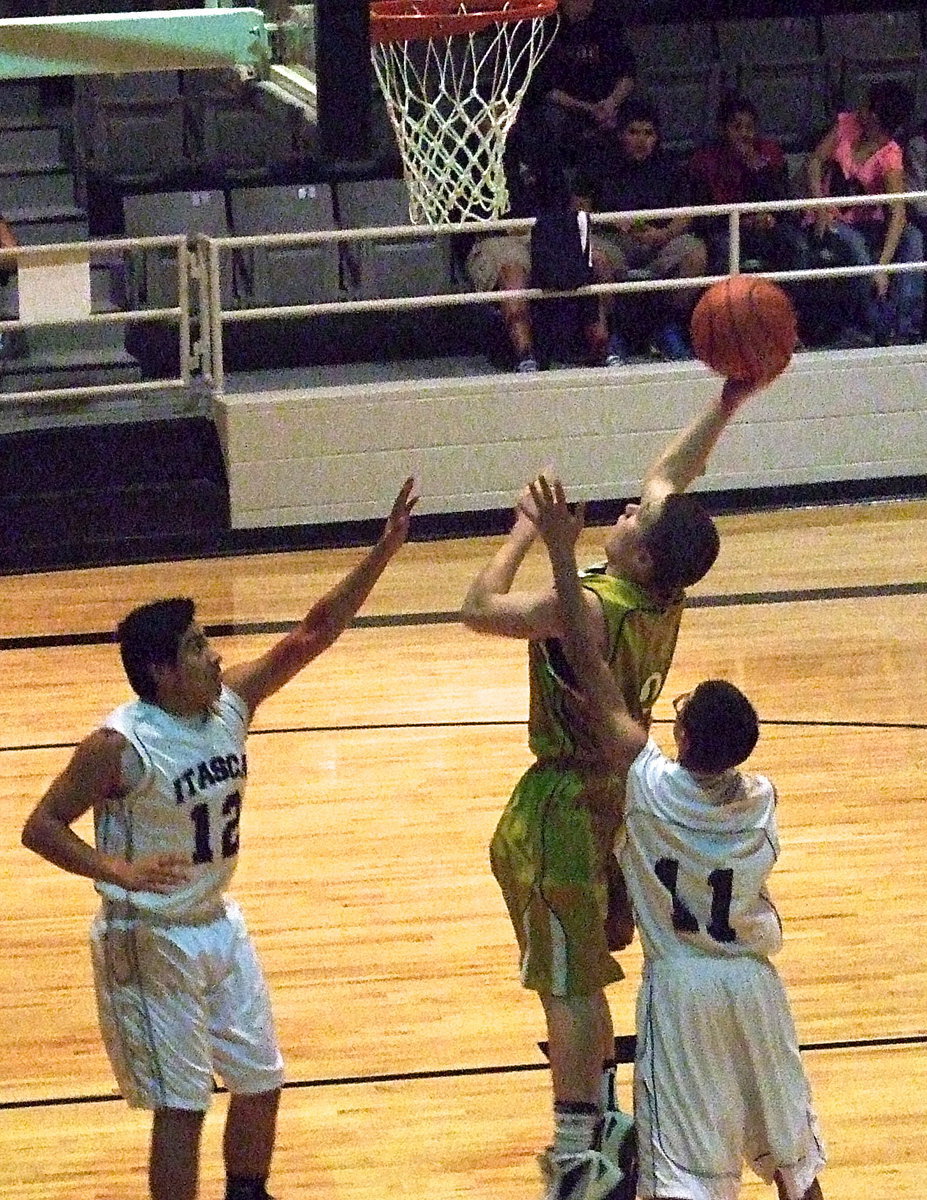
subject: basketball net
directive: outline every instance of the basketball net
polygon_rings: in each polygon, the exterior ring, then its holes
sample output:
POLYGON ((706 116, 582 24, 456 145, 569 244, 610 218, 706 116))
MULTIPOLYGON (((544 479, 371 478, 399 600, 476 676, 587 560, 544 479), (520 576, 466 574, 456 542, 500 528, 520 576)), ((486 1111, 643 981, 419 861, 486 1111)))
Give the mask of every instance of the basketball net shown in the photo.
POLYGON ((375 0, 371 8, 372 60, 403 161, 412 223, 433 225, 500 218, 510 203, 503 161, 506 140, 536 66, 550 45, 557 21, 545 22, 544 17, 555 11, 555 0, 458 0, 440 5, 434 0, 375 0))

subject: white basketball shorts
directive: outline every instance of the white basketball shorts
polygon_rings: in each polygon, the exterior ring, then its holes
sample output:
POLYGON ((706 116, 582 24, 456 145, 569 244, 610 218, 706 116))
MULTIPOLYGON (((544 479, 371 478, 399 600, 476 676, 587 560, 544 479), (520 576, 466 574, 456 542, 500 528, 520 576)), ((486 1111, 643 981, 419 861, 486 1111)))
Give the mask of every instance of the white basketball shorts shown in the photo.
POLYGON ((790 1200, 800 1200, 826 1162, 787 998, 775 968, 768 961, 749 958, 692 958, 658 960, 646 966, 637 1003, 637 1049, 634 1090, 640 1169, 639 1195, 643 1198, 666 1196, 688 1200, 737 1200, 744 1161, 768 1184, 779 1173, 790 1200))
POLYGON ((224 914, 204 924, 159 926, 139 921, 107 920, 102 913, 95 918, 90 935, 100 1025, 105 1046, 122 1094, 133 1108, 207 1110, 217 1075, 232 1093, 257 1094, 278 1089, 283 1083, 283 1062, 275 1034, 265 977, 238 905, 226 900, 224 914))

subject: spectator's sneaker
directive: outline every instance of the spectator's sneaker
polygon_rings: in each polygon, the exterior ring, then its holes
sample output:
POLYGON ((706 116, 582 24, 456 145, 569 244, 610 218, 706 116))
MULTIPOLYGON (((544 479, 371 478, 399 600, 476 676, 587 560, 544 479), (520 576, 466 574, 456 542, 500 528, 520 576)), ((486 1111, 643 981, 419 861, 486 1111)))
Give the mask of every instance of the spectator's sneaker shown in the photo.
POLYGON ((543 1200, 607 1200, 615 1194, 623 1179, 621 1172, 602 1153, 592 1150, 579 1154, 556 1156, 549 1149, 539 1160, 545 1187, 543 1200))
POLYGON ((607 342, 604 361, 604 367, 615 367, 623 365, 627 362, 627 350, 623 340, 619 334, 611 334, 607 342))
POLYGON ((516 373, 535 373, 539 369, 537 360, 532 356, 526 356, 517 363, 515 369, 516 373))
POLYGON ((655 332, 652 342, 653 348, 660 357, 668 361, 684 361, 693 357, 690 347, 681 326, 675 322, 668 322, 655 332))
POLYGON ((620 1111, 609 1111, 604 1114, 604 1124, 601 1147, 601 1152, 619 1172, 621 1176, 621 1183, 610 1195, 609 1200, 633 1200, 636 1194, 637 1172, 637 1153, 636 1138, 633 1119, 630 1115, 620 1111))

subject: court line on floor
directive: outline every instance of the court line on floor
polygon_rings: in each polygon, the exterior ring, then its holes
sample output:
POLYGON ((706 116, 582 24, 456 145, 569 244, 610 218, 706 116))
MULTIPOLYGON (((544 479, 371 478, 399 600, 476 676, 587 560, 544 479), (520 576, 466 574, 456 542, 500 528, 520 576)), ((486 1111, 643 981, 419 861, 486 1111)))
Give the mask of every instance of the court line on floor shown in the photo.
MULTIPOLYGON (((527 727, 527 719, 489 719, 407 722, 370 722, 336 725, 321 725, 257 728, 249 731, 248 739, 268 735, 305 735, 339 733, 398 732, 409 730, 527 727)), ((777 727, 826 729, 897 730, 921 731, 927 729, 927 721, 888 721, 782 718, 763 717, 762 724, 765 728, 777 727)), ((35 743, 0 746, 0 754, 6 753, 69 749, 75 748, 78 743, 74 741, 35 743)), ((654 725, 670 725, 672 719, 657 717, 652 720, 654 725)))
MULTIPOLYGON (((527 1063, 450 1068, 358 1075, 352 1075, 288 1081, 283 1086, 284 1092, 328 1087, 366 1085, 491 1076, 549 1070, 549 1065, 545 1060, 534 1063, 527 1063)), ((801 1052, 824 1052, 834 1050, 884 1048, 927 1045, 926 1034, 801 1043, 801 1052)), ((122 1097, 115 1092, 98 1094, 52 1097, 18 1100, 0 1101, 0 1111, 57 1107, 121 1101, 122 1097)), ((226 1094, 228 1089, 216 1086, 214 1094, 226 1094)), ((623 1040, 633 1044, 633 1035, 628 1035, 623 1040)))
MULTIPOLYGON (((415 722, 368 722, 353 724, 273 727, 249 730, 249 739, 267 735, 305 735, 339 733, 388 732, 401 732, 405 730, 430 730, 506 727, 523 728, 527 725, 527 719, 474 719, 466 720, 415 722)), ((780 727, 825 729, 900 730, 921 731, 927 729, 927 722, 814 719, 764 718, 761 723, 765 728, 780 727)), ((0 754, 19 752, 72 749, 79 743, 73 741, 20 744, 0 747, 0 754)), ((657 718, 652 721, 656 725, 670 725, 671 718, 657 718)))
MULTIPOLYGON (((722 594, 689 597, 686 607, 691 609, 821 601, 840 599, 859 599, 927 594, 927 581, 910 582, 722 594)), ((95 632, 0 637, 0 651, 115 644, 113 631, 95 632)), ((384 628, 459 623, 459 611, 442 611, 358 616, 350 628, 384 628)), ((215 637, 252 635, 287 632, 299 618, 282 621, 228 622, 211 623, 205 626, 206 634, 215 637)))

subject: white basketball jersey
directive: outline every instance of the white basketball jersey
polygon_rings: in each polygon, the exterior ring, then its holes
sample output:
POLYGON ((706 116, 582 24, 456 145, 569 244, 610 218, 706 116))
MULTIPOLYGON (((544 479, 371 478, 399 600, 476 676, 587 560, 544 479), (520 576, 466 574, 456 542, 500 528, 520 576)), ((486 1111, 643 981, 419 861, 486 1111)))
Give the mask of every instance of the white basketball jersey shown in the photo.
POLYGON ((190 882, 168 893, 132 892, 102 882, 95 886, 105 899, 129 903, 130 913, 178 922, 202 920, 214 915, 237 864, 240 812, 247 771, 245 743, 249 713, 243 700, 224 686, 217 702, 205 718, 180 718, 153 704, 140 700, 120 706, 103 723, 122 734, 138 752, 145 770, 142 779, 124 796, 111 798, 94 819, 97 849, 132 860, 157 852, 178 852, 193 864, 190 882))
POLYGON ((621 860, 646 958, 651 959, 684 956, 769 956, 782 946, 781 922, 765 886, 779 851, 775 817, 776 794, 772 784, 763 777, 728 771, 705 782, 662 753, 651 738, 632 764, 627 781, 626 839, 621 860))

